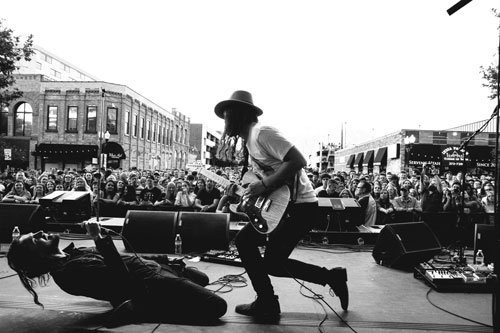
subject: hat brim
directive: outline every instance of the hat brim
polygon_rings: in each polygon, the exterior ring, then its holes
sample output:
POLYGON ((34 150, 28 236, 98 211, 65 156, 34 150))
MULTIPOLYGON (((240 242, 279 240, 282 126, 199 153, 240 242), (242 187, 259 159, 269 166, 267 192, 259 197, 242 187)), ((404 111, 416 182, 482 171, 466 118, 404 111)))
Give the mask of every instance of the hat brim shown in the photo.
POLYGON ((235 100, 226 100, 217 104, 214 109, 216 115, 220 118, 224 119, 224 110, 230 106, 240 107, 243 106, 248 108, 256 112, 257 116, 261 116, 264 112, 259 108, 252 104, 246 102, 235 100))

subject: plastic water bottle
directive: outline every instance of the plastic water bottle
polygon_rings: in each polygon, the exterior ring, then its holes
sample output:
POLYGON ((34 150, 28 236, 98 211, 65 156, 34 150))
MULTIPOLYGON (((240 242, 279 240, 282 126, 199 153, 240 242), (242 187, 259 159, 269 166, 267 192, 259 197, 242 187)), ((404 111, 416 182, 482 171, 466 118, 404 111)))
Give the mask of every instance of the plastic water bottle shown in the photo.
POLYGON ((324 236, 322 239, 322 244, 326 245, 329 244, 329 240, 327 236, 324 236))
POLYGON ((180 234, 176 234, 174 245, 175 245, 174 249, 174 253, 178 255, 182 254, 182 240, 180 234))
POLYGON ((360 236, 357 240, 357 242, 359 246, 363 246, 365 243, 363 238, 361 237, 360 236))
POLYGON ((18 227, 19 226, 15 226, 12 232, 12 241, 13 241, 18 238, 20 237, 20 231, 18 227))
POLYGON ((484 263, 484 255, 481 249, 479 249, 476 254, 476 264, 479 265, 483 265, 484 263))

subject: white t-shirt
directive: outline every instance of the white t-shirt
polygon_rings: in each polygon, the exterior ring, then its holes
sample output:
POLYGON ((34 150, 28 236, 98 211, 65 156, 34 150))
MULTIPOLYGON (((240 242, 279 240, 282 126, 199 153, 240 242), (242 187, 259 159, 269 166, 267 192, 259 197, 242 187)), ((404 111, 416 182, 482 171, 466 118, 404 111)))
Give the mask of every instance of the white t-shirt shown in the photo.
MULTIPOLYGON (((283 160, 288 152, 294 145, 283 136, 276 128, 262 125, 259 122, 252 127, 246 145, 250 154, 249 163, 253 168, 254 171, 262 176, 268 176, 272 174, 283 164, 283 160)), ((303 169, 299 170, 298 184, 296 198, 296 203, 318 202, 311 183, 303 169)))

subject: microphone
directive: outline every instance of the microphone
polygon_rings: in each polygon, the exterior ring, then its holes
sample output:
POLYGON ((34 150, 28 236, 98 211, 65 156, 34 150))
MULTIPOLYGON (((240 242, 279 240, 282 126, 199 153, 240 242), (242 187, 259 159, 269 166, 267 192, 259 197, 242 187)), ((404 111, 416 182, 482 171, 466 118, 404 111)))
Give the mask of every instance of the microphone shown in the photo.
MULTIPOLYGON (((113 230, 106 228, 100 225, 100 223, 99 223, 101 231, 104 231, 103 234, 107 235, 114 232, 113 230)), ((76 223, 74 224, 79 226, 84 230, 86 230, 84 224, 86 222, 78 222, 80 223, 76 223)), ((116 235, 116 232, 115 233, 116 235)))

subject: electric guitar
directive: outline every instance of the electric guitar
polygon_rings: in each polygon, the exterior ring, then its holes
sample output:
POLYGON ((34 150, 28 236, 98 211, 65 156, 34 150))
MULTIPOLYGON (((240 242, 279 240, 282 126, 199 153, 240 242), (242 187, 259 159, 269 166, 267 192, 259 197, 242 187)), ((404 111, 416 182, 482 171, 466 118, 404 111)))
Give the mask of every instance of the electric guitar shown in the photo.
MULTIPOLYGON (((254 227, 256 231, 262 234, 269 234, 278 226, 284 215, 290 199, 290 188, 286 185, 284 185, 267 193, 244 200, 240 200, 238 204, 231 204, 229 208, 234 213, 245 216, 249 219, 249 223, 254 227)), ((199 169, 198 172, 203 175, 226 188, 232 184, 229 180, 205 169, 199 169)), ((251 171, 247 171, 242 180, 243 185, 248 184, 261 180, 260 178, 251 171)), ((245 190, 242 186, 236 185, 235 193, 241 198, 245 190)))

